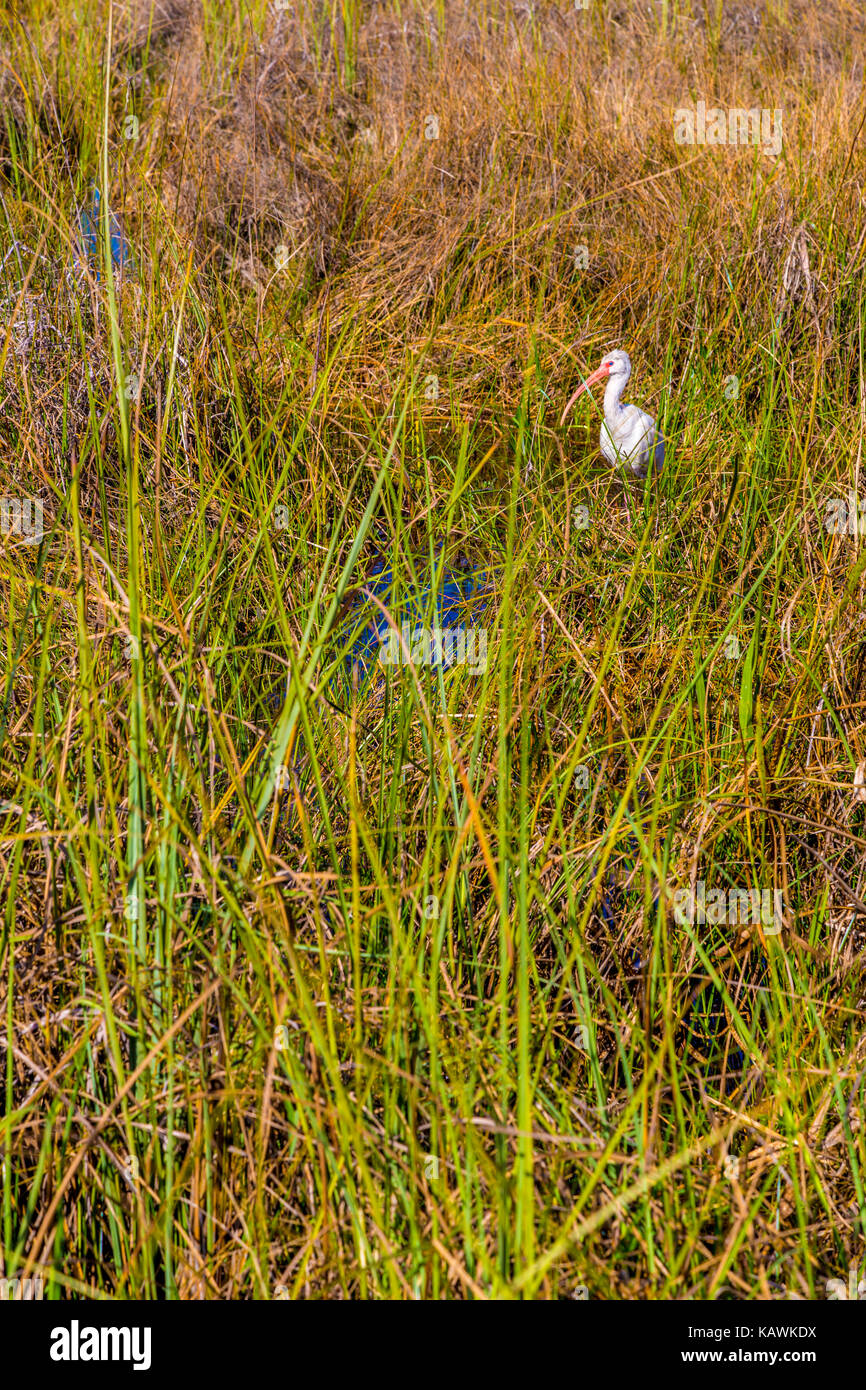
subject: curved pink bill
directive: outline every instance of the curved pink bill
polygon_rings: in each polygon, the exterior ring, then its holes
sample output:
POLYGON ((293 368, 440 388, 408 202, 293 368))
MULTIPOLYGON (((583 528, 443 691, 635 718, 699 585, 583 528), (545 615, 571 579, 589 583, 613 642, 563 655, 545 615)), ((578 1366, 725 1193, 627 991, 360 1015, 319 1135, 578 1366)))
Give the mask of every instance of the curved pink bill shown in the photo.
POLYGON ((588 389, 597 382, 606 378, 609 373, 609 366, 604 362, 600 367, 587 378, 585 382, 580 385, 569 400, 563 411, 560 422, 560 427, 562 427, 569 412, 582 392, 588 389))

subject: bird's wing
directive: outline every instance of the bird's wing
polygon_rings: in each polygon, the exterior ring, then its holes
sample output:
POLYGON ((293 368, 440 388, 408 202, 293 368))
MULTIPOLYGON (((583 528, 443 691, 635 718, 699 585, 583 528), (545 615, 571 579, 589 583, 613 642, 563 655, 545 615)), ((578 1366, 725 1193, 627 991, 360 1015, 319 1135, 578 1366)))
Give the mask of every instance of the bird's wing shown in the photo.
POLYGON ((655 433, 655 422, 648 414, 633 404, 626 407, 618 441, 619 447, 623 456, 648 455, 651 449, 655 433))
POLYGON ((642 424, 644 428, 648 457, 652 459, 655 470, 660 470, 663 464, 665 449, 665 441, 656 421, 645 412, 640 412, 642 424))

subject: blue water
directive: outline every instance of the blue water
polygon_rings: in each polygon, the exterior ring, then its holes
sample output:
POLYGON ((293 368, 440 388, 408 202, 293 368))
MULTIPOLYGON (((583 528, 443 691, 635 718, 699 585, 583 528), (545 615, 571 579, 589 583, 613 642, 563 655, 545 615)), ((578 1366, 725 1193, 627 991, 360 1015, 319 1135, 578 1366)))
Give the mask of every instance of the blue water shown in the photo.
MULTIPOLYGON (((390 668, 379 661, 383 643, 392 631, 382 612, 362 590, 377 596, 399 627, 407 623, 410 653, 415 628, 447 629, 466 635, 476 628, 491 603, 493 585, 489 572, 463 567, 443 568, 435 594, 427 560, 415 567, 422 584, 413 590, 404 576, 396 577, 392 566, 380 558, 372 563, 353 588, 348 610, 338 623, 324 656, 324 662, 332 661, 336 650, 346 649, 330 682, 331 695, 344 696, 356 680, 358 685, 390 668)), ((263 703, 272 721, 276 720, 286 698, 286 685, 282 683, 263 696, 263 703)), ((444 650, 440 657, 434 646, 429 664, 446 668, 453 663, 444 650)), ((299 736, 292 759, 294 765, 300 768, 304 747, 303 737, 299 736)))
MULTIPOLYGON (((94 183, 90 208, 80 208, 78 214, 79 238, 73 242, 73 261, 77 269, 88 268, 99 281, 100 247, 103 235, 100 225, 101 211, 101 198, 99 188, 94 183)), ((125 237, 120 219, 107 209, 109 226, 111 257, 113 270, 128 279, 136 276, 136 270, 131 248, 125 237)))
MULTIPOLYGON (((452 635, 451 650, 431 642, 429 665, 446 667, 454 663, 454 650, 459 639, 465 643, 477 629, 489 607, 493 588, 490 575, 483 571, 453 567, 442 570, 435 592, 429 568, 419 572, 420 586, 415 589, 404 576, 396 577, 391 564, 379 559, 355 588, 350 610, 337 628, 336 641, 340 647, 349 640, 349 647, 341 663, 340 672, 349 680, 368 676, 375 665, 387 669, 380 661, 384 644, 390 642, 393 650, 397 640, 381 609, 360 589, 365 589, 385 606, 411 651, 416 630, 449 629, 452 635)), ((400 664, 406 660, 401 648, 400 664)))

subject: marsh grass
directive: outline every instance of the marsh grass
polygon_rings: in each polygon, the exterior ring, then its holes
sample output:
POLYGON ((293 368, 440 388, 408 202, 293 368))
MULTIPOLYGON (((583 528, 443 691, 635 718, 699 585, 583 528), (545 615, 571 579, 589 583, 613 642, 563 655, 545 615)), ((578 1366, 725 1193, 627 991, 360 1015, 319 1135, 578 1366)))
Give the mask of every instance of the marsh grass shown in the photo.
POLYGON ((863 22, 846 6, 642 6, 338 4, 55 7, 33 0, 2 22, 2 494, 44 499, 44 537, 0 536, 4 634, 0 827, 2 1068, 0 1275, 41 1275, 48 1297, 413 1297, 812 1298, 863 1260, 864 883, 862 543, 824 528, 826 501, 863 487, 863 22), (366 578, 385 560, 435 626, 434 590, 445 571, 491 575, 487 669, 352 665, 366 578), (636 367, 628 394, 658 415, 669 446, 663 475, 643 488, 609 475, 598 454, 598 401, 558 431, 560 404, 608 346, 626 345, 636 367), (672 109, 696 102, 785 109, 783 155, 674 144, 672 109), (675 921, 670 894, 701 879, 712 887, 781 889, 785 927, 675 921), (114 288, 109 221, 89 267, 74 268, 76 217, 95 179, 133 246, 136 274, 114 288))

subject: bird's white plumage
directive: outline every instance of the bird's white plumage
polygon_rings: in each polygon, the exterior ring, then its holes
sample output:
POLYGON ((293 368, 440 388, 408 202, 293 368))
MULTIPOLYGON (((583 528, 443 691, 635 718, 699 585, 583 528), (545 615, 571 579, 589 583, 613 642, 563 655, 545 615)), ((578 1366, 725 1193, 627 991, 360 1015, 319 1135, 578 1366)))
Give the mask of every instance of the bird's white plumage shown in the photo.
POLYGON ((653 418, 632 403, 622 407, 618 415, 609 420, 607 412, 600 433, 600 448, 606 459, 613 465, 620 463, 627 465, 634 474, 644 477, 650 459, 656 472, 661 469, 664 458, 664 441, 653 418))
POLYGON ((578 395, 597 381, 607 379, 604 400, 604 419, 600 434, 600 447, 605 458, 613 465, 624 464, 638 477, 646 476, 647 465, 651 462, 655 471, 661 470, 664 459, 664 440, 655 421, 645 412, 633 404, 622 405, 621 396, 631 373, 631 363, 627 353, 619 349, 606 354, 600 367, 578 388, 565 408, 562 418, 563 422, 578 395))

